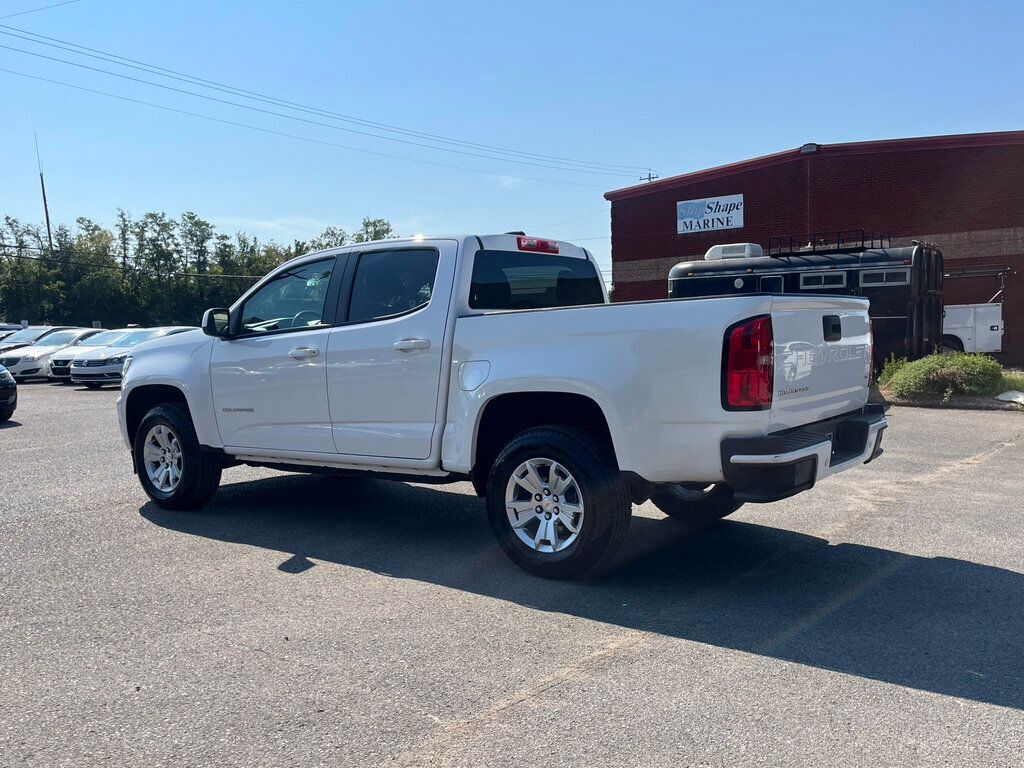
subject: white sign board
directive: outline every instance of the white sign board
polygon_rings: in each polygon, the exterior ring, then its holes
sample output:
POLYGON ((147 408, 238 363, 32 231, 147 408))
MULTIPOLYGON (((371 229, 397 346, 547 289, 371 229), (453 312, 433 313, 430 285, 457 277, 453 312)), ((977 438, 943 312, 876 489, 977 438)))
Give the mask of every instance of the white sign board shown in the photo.
POLYGON ((677 234, 684 234, 727 229, 742 228, 744 224, 743 210, 744 204, 743 193, 725 196, 682 201, 677 202, 677 234))

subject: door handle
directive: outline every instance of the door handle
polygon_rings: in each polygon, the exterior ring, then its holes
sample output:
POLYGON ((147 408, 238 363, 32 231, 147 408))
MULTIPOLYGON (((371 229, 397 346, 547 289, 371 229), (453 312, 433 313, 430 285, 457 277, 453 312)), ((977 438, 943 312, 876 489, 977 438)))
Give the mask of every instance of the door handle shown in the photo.
POLYGON ((289 351, 288 356, 297 360, 310 359, 319 356, 319 349, 308 347, 299 347, 289 351))
POLYGON ((393 344, 393 348, 398 351, 406 352, 429 349, 431 345, 430 341, 426 339, 420 339, 408 338, 397 341, 393 344))

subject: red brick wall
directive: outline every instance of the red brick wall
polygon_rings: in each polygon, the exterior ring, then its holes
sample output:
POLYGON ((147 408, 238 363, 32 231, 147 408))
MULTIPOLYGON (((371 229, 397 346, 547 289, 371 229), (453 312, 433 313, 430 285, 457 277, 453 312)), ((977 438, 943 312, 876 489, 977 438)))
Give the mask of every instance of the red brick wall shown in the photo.
MULTIPOLYGON (((666 259, 666 263, 699 257, 714 243, 755 242, 767 246, 770 235, 867 228, 900 239, 944 233, 962 233, 1024 226, 1024 144, 988 146, 894 150, 848 153, 841 147, 823 147, 815 154, 793 155, 776 164, 687 182, 612 201, 611 213, 614 301, 665 297, 668 266, 631 264, 639 260, 666 259), (676 234, 676 201, 743 193, 745 228, 684 235, 676 234)), ((1024 363, 1024 273, 1020 256, 1002 256, 997 242, 994 256, 978 261, 971 259, 970 249, 956 248, 956 253, 969 258, 947 259, 947 266, 1017 264, 1018 274, 1011 277, 1004 317, 1008 330, 1003 343, 1015 365, 1024 363)), ((982 295, 981 280, 951 281, 947 303, 962 303, 959 294, 982 295)), ((1019 253, 1019 246, 1007 243, 1007 254, 1019 253)))

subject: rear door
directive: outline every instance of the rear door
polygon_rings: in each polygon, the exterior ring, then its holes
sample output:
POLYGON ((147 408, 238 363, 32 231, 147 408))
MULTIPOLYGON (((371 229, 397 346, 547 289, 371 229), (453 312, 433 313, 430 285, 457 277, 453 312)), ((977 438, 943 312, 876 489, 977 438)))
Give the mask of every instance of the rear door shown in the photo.
POLYGON ((837 297, 783 297, 773 297, 771 313, 773 327, 775 372, 771 423, 774 428, 786 428, 814 422, 857 409, 866 402, 870 372, 871 341, 867 301, 837 297))
POLYGON ((439 419, 438 404, 446 331, 453 288, 458 243, 444 240, 421 244, 377 245, 354 256, 351 272, 341 296, 338 315, 342 320, 330 333, 327 348, 327 388, 335 452, 346 455, 412 459, 429 459, 432 440, 439 419))
POLYGON ((998 303, 977 306, 975 313, 975 328, 977 344, 976 352, 1000 352, 1002 348, 1003 325, 1002 304, 998 303))

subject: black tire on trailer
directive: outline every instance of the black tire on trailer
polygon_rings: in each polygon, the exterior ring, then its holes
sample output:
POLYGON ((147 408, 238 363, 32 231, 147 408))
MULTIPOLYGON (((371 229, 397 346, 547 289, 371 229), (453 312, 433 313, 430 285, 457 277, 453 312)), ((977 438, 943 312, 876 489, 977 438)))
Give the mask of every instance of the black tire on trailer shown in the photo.
POLYGON ((942 346, 940 351, 945 354, 959 353, 964 351, 963 343, 958 337, 950 335, 943 335, 942 340, 942 346))
POLYGON ((214 494, 219 486, 223 465, 221 457, 204 451, 199 444, 191 418, 186 406, 179 403, 166 403, 152 408, 142 420, 134 437, 133 457, 141 485, 148 496, 161 507, 176 510, 189 510, 201 508, 214 494))
POLYGON ((704 485, 686 483, 659 487, 651 496, 652 502, 663 512, 670 517, 698 524, 703 524, 715 521, 731 514, 741 507, 743 502, 735 500, 733 491, 729 486, 722 484, 704 485))
POLYGON ((489 474, 486 498, 488 519, 500 545, 513 562, 529 572, 546 578, 565 579, 578 577, 601 561, 607 564, 624 539, 631 519, 632 506, 628 489, 621 476, 611 448, 606 441, 581 429, 555 425, 529 429, 511 439, 500 453, 489 474))

